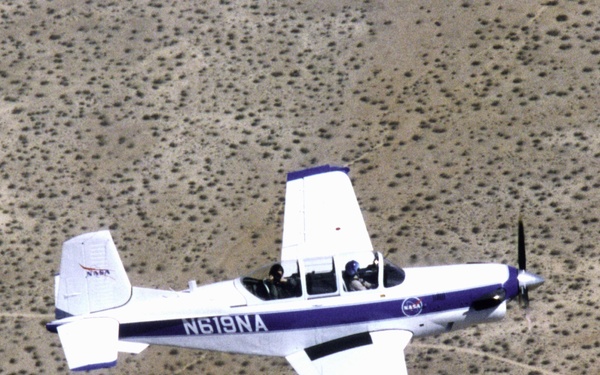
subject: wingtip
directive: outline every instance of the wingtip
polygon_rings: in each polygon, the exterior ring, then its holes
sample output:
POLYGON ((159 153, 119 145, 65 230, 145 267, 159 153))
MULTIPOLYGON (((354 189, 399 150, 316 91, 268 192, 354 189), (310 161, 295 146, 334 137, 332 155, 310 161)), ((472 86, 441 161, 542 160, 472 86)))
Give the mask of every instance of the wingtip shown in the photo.
POLYGON ((345 173, 349 173, 349 168, 342 166, 334 166, 327 164, 319 166, 313 167, 291 172, 288 173, 287 177, 287 181, 290 181, 307 177, 314 175, 332 172, 341 171, 345 173))
POLYGON ((115 367, 117 363, 117 360, 109 362, 103 363, 90 364, 83 366, 75 368, 72 368, 71 371, 78 372, 94 370, 105 368, 108 368, 115 367))

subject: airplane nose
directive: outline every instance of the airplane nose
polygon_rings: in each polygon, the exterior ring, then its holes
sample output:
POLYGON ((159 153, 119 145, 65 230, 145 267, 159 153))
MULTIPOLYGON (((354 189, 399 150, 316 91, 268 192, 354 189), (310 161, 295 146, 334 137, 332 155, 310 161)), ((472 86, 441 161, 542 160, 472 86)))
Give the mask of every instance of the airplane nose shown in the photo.
POLYGON ((545 282, 544 278, 533 273, 532 273, 525 271, 521 271, 518 275, 519 286, 522 287, 524 286, 532 290, 536 288, 545 282))

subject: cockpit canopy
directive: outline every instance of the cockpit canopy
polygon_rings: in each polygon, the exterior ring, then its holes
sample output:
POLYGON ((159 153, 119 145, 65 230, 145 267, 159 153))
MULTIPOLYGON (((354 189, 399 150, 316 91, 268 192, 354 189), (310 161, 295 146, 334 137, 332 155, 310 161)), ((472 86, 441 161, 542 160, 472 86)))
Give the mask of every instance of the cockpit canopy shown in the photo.
POLYGON ((403 270, 386 259, 379 252, 361 252, 357 253, 339 254, 332 257, 325 257, 283 261, 279 263, 272 263, 256 270, 241 279, 246 289, 255 296, 262 300, 269 300, 295 298, 304 298, 308 299, 335 296, 342 294, 351 293, 356 289, 349 284, 358 280, 368 286, 369 290, 394 287, 401 284, 404 280, 405 274, 403 270), (358 263, 356 274, 350 275, 346 272, 346 264, 353 261, 358 263))

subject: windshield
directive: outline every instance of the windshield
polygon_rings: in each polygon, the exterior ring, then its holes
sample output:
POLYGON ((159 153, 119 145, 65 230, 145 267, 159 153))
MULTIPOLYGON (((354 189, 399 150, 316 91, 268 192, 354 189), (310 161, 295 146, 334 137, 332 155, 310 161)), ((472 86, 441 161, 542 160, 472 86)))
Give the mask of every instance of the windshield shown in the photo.
POLYGON ((384 286, 387 288, 396 286, 400 284, 404 281, 405 277, 405 272, 399 267, 394 264, 390 261, 384 258, 384 270, 383 276, 384 286))

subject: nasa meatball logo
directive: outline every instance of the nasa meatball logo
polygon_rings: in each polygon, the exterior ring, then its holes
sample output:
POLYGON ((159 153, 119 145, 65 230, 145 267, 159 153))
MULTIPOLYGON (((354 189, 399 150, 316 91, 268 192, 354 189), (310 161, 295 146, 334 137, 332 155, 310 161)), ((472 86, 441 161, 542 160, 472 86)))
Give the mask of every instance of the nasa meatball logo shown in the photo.
POLYGON ((414 297, 412 297, 405 300, 402 305, 402 312, 407 316, 414 316, 419 315, 422 311, 423 307, 423 303, 421 299, 414 297))

